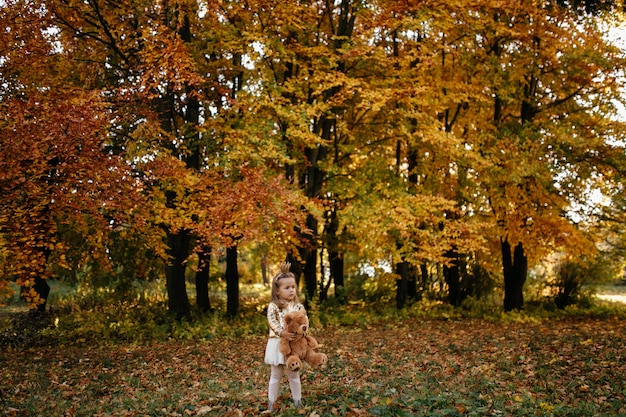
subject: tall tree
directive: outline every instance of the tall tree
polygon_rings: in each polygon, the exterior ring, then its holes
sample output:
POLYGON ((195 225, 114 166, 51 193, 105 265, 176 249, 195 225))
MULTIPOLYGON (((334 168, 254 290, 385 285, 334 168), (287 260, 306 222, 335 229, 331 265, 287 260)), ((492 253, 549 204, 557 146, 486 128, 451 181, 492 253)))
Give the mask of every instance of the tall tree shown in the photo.
MULTIPOLYGON (((440 10, 446 6, 439 4, 414 4, 406 2, 386 2, 372 22, 370 37, 375 48, 368 63, 376 70, 371 73, 373 87, 363 105, 365 112, 361 121, 369 130, 359 133, 365 156, 359 164, 362 174, 354 175, 355 180, 365 184, 350 210, 357 220, 352 226, 355 234, 366 236, 368 251, 381 251, 379 255, 397 265, 397 307, 404 308, 409 296, 416 297, 417 273, 426 262, 450 262, 444 255, 454 247, 469 251, 479 249, 478 228, 463 219, 467 226, 461 226, 460 216, 450 216, 464 205, 455 202, 458 192, 459 161, 467 151, 462 149, 460 140, 451 133, 454 117, 444 117, 447 108, 454 110, 461 107, 454 92, 460 82, 453 72, 438 64, 446 61, 442 36, 452 24, 452 19, 440 10)), ((471 92, 465 91, 463 97, 467 98, 471 92)))
MULTIPOLYGON (((264 58, 259 62, 267 99, 260 104, 264 106, 262 112, 271 116, 283 138, 288 159, 284 160, 285 173, 287 178, 297 184, 311 201, 329 200, 329 208, 337 199, 328 183, 334 165, 338 164, 342 134, 338 121, 346 108, 345 104, 351 97, 350 87, 353 83, 347 74, 349 70, 346 61, 355 21, 361 8, 360 2, 345 0, 334 4, 320 1, 303 4, 299 2, 281 2, 280 6, 263 9, 258 14, 264 52, 264 58)), ((336 237, 325 235, 339 233, 340 229, 330 224, 325 227, 320 226, 321 217, 316 210, 309 212, 305 230, 300 231, 307 241, 293 256, 295 270, 302 271, 308 300, 314 298, 318 291, 318 254, 323 241, 329 248, 332 275, 341 283, 343 276, 341 248, 336 237)))
MULTIPOLYGON (((194 76, 192 62, 183 45, 190 40, 190 15, 194 10, 184 2, 158 4, 126 3, 117 6, 105 1, 94 0, 89 2, 49 1, 46 5, 53 13, 60 32, 62 44, 77 60, 76 75, 82 79, 86 89, 103 88, 112 108, 126 111, 112 121, 111 135, 118 150, 130 158, 138 179, 148 185, 144 189, 149 200, 155 201, 154 196, 156 191, 165 214, 179 209, 184 193, 184 181, 168 181, 167 175, 178 176, 186 170, 198 169, 197 149, 190 142, 198 137, 189 129, 199 122, 199 106, 192 88, 198 79, 194 76), (188 133, 192 138, 187 141, 181 140, 188 133), (98 78, 90 78, 90 74, 100 74, 98 78), (153 32, 145 33, 148 26, 153 32)), ((185 264, 192 239, 189 224, 184 222, 172 223, 171 219, 164 215, 153 221, 143 209, 136 212, 135 224, 139 216, 162 228, 163 248, 157 251, 165 258, 169 308, 178 318, 189 317, 189 305, 185 285, 185 264)), ((162 246, 156 242, 151 243, 157 247, 162 246)))
POLYGON ((2 212, 0 228, 8 255, 10 272, 22 288, 24 297, 39 311, 44 312, 49 289, 46 279, 52 274, 48 264, 51 259, 61 266, 68 267, 64 257, 68 249, 59 236, 60 229, 70 227, 87 241, 94 252, 105 255, 101 243, 111 231, 137 201, 128 167, 123 160, 109 151, 106 129, 111 116, 98 90, 84 91, 76 83, 72 72, 73 58, 70 51, 59 47, 60 38, 48 9, 42 8, 30 1, 11 1, 0 7, 0 17, 5 27, 0 48, 2 125, 0 131, 0 179, 2 212))
POLYGON ((505 283, 505 311, 523 307, 523 286, 528 268, 549 248, 560 248, 576 252, 590 250, 589 242, 566 215, 575 195, 580 195, 590 178, 603 169, 600 161, 589 156, 614 152, 614 146, 607 140, 609 131, 608 119, 617 96, 618 75, 624 63, 622 54, 605 40, 597 20, 578 16, 568 10, 531 2, 524 2, 519 6, 480 4, 458 14, 466 33, 459 33, 453 46, 469 52, 463 60, 467 65, 467 82, 474 89, 480 89, 482 98, 469 103, 467 121, 463 122, 467 146, 478 151, 488 163, 473 175, 484 191, 480 193, 492 211, 494 224, 498 229, 505 283))

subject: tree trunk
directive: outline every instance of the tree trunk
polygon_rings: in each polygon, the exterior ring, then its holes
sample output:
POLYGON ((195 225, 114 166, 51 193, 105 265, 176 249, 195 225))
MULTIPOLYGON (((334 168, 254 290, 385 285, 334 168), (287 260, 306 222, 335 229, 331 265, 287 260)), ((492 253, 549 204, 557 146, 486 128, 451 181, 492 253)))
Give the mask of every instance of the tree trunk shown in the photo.
POLYGON ((402 309, 406 307, 408 295, 408 267, 407 262, 403 260, 403 261, 396 264, 396 273, 399 277, 396 282, 397 284, 396 295, 396 299, 397 309, 402 309))
POLYGON ((226 249, 226 270, 225 274, 227 290, 227 304, 226 313, 228 317, 234 317, 238 314, 239 304, 239 285, 238 262, 238 249, 237 245, 235 245, 226 249))
MULTIPOLYGON (((175 316, 177 320, 191 319, 190 305, 186 289, 186 261, 189 254, 192 237, 189 231, 182 230, 174 234, 168 230, 167 235, 169 248, 167 252, 169 258, 166 273, 168 297, 168 308, 175 316)), ((176 94, 173 86, 167 85, 165 94, 160 92, 153 105, 158 115, 162 129, 174 136, 178 136, 180 132, 176 120, 177 115, 176 102, 176 94)), ((199 103, 194 93, 195 89, 188 82, 185 87, 187 99, 185 107, 184 120, 189 126, 196 128, 199 123, 199 103)), ((200 161, 198 143, 199 135, 196 130, 186 141, 186 148, 190 150, 189 154, 181 158, 188 168, 198 170, 200 161)), ((183 41, 190 42, 192 38, 189 16, 185 14, 180 20, 183 24, 179 28, 178 33, 183 41)), ((168 207, 176 207, 176 193, 168 190, 166 194, 168 207)), ((167 18, 173 15, 164 12, 164 22, 167 26, 171 23, 167 18)), ((177 146, 174 142, 168 145, 173 152, 177 152, 177 146)))
POLYGON ((268 270, 269 264, 268 266, 268 261, 267 254, 264 253, 261 258, 261 268, 262 280, 263 284, 265 287, 269 287, 271 283, 269 281, 268 270))
POLYGON ((444 266, 443 271, 445 281, 448 286, 448 299, 451 305, 456 307, 460 306, 461 302, 460 279, 458 266, 454 265, 449 267, 444 266))
MULTIPOLYGON (((51 289, 46 279, 42 276, 48 264, 48 261, 52 252, 46 244, 39 244, 34 247, 33 256, 39 258, 35 261, 40 264, 41 268, 36 273, 32 288, 39 298, 39 302, 35 305, 31 305, 30 310, 32 317, 39 317, 45 314, 48 297, 51 289)), ((46 242, 54 242, 54 227, 50 228, 46 225, 54 225, 54 221, 52 216, 50 206, 47 204, 41 209, 39 217, 41 219, 37 229, 46 242)), ((60 162, 58 157, 48 160, 49 169, 47 177, 41 179, 49 185, 52 185, 51 178, 54 178, 55 173, 60 162)), ((23 293, 27 288, 22 287, 23 293)))
POLYGON ((210 259, 211 261, 211 248, 203 248, 198 254, 199 259, 198 262, 198 269, 196 273, 196 303, 199 309, 203 312, 207 312, 212 310, 210 302, 209 293, 210 259))
POLYGON ((417 299, 418 301, 422 299, 424 293, 430 284, 430 279, 427 265, 424 261, 424 263, 420 264, 420 282, 418 294, 417 299))
POLYGON ((451 260, 451 266, 443 266, 443 273, 445 281, 448 286, 448 297, 450 304, 456 307, 461 306, 462 298, 460 280, 460 270, 458 256, 455 250, 451 250, 446 253, 446 257, 451 260))
POLYGON ((50 287, 46 279, 36 275, 33 288, 42 301, 38 304, 32 308, 32 311, 37 313, 44 314, 46 310, 47 299, 50 292, 50 287))
MULTIPOLYGON (((315 245, 313 236, 311 239, 311 247, 305 249, 301 252, 306 256, 303 257, 304 263, 303 274, 307 297, 307 302, 314 299, 314 298, 317 293, 317 249, 313 246, 315 245)), ((309 230, 316 231, 318 223, 317 219, 310 213, 307 217, 307 226, 309 230)))
POLYGON ((305 285, 307 297, 307 302, 314 299, 317 294, 317 249, 309 249, 307 253, 303 270, 303 274, 305 285))
POLYGON ((328 255, 330 267, 330 281, 334 283, 335 287, 335 298, 343 304, 346 300, 346 295, 344 285, 344 258, 343 254, 339 249, 339 242, 338 231, 339 223, 337 215, 337 209, 334 205, 327 220, 326 231, 326 238, 328 250, 328 255))
POLYGON ((191 237, 188 231, 182 230, 176 233, 167 232, 168 244, 167 254, 169 259, 166 268, 166 284, 168 296, 168 310, 174 315, 177 320, 191 319, 190 306, 188 296, 186 290, 186 278, 185 274, 186 270, 186 261, 189 251, 189 246, 191 241, 191 237))
POLYGON ((516 243, 512 257, 511 250, 511 246, 507 239, 501 239, 502 256, 504 280, 504 310, 508 312, 514 310, 522 310, 524 303, 523 288, 527 275, 528 262, 521 242, 516 243))
POLYGON ((407 298, 409 302, 414 302, 418 300, 418 271, 416 267, 412 264, 408 264, 407 269, 407 298))
MULTIPOLYGON (((48 283, 46 278, 41 277, 40 275, 36 275, 34 280, 34 284, 32 288, 38 296, 40 301, 38 304, 31 306, 30 311, 34 317, 38 317, 44 314, 46 310, 47 300, 51 289, 48 283)), ((41 260, 43 265, 47 265, 49 257, 52 252, 48 249, 41 249, 42 256, 41 260)), ((29 289, 26 287, 22 287, 21 290, 23 292, 29 289)))
MULTIPOLYGON (((287 260, 291 265, 290 271, 294 274, 296 281, 296 286, 299 287, 302 274, 303 270, 302 265, 298 257, 288 252, 286 261, 287 260)), ((298 248, 299 253, 300 257, 304 257, 304 249, 298 248)), ((271 286, 271 281, 270 284, 271 286)))
POLYGON ((329 252, 329 256, 331 280, 332 280, 335 286, 335 297, 341 304, 345 304, 347 300, 345 288, 344 275, 344 258, 342 253, 335 251, 329 252))

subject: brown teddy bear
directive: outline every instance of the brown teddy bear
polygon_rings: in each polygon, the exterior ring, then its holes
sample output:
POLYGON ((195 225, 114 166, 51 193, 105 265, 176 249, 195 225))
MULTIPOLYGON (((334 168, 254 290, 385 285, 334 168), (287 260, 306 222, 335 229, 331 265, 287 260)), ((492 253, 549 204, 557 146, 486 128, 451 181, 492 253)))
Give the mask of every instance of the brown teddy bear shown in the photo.
POLYGON ((302 367, 302 360, 315 367, 326 363, 328 359, 326 354, 320 353, 314 351, 319 345, 314 337, 306 335, 309 328, 309 323, 307 315, 304 310, 298 310, 287 313, 284 318, 285 326, 285 330, 289 332, 297 335, 295 340, 291 341, 281 337, 279 344, 279 350, 285 356, 287 369, 294 371, 299 371, 302 367))

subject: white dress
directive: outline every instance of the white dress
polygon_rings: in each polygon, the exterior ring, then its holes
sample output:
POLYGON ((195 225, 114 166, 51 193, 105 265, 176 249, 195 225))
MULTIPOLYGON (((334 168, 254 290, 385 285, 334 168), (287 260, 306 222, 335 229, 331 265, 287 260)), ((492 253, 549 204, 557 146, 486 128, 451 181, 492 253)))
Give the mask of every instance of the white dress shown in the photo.
POLYGON ((280 333, 284 330, 284 317, 286 313, 298 310, 302 310, 305 308, 299 303, 290 303, 281 309, 275 302, 270 302, 267 312, 267 315, 269 327, 269 336, 265 351, 265 363, 269 365, 284 365, 285 363, 284 355, 279 350, 280 333))

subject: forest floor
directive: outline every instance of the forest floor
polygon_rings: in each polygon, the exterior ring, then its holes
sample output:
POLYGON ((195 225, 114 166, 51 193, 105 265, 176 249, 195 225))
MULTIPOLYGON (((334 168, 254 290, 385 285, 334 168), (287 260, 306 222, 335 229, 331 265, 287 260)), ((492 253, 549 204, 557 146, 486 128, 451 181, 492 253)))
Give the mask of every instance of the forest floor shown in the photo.
MULTIPOLYGON (((408 321, 381 321, 377 324, 326 328, 315 334, 330 362, 321 369, 307 369, 302 374, 303 408, 293 408, 285 378, 277 410, 284 416, 589 416, 626 415, 626 321, 609 318, 569 318, 545 322, 505 324, 473 319, 408 321)), ((0 415, 13 416, 252 416, 265 414, 269 368, 262 363, 266 335, 216 338, 203 341, 176 341, 133 344, 58 346, 11 350, 0 355, 0 415)))

